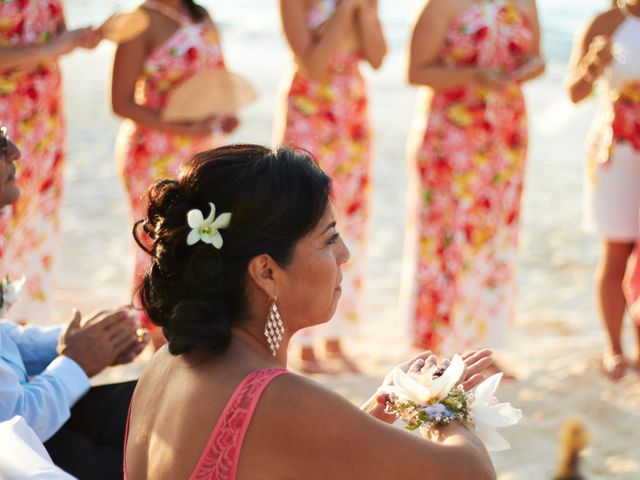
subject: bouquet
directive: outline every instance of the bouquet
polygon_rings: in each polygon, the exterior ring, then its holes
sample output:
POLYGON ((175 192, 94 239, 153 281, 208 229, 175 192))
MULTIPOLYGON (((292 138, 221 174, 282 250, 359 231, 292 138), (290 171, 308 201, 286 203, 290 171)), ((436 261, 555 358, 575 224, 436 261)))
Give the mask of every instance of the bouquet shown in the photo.
POLYGON ((7 277, 0 281, 0 318, 4 318, 7 314, 9 309, 17 300, 20 292, 25 282, 25 278, 24 276, 14 282, 7 277))
POLYGON ((465 367, 462 358, 456 354, 447 368, 443 369, 435 365, 427 365, 419 372, 406 372, 397 366, 390 374, 391 383, 380 388, 388 397, 386 408, 387 413, 394 414, 405 422, 408 430, 423 429, 427 430, 439 425, 447 425, 451 422, 457 420, 464 426, 474 431, 489 450, 494 451, 504 450, 510 448, 509 444, 495 429, 516 424, 522 417, 521 411, 513 407, 508 403, 498 403, 494 395, 502 377, 502 373, 498 373, 486 379, 472 391, 465 391, 459 383, 465 367))

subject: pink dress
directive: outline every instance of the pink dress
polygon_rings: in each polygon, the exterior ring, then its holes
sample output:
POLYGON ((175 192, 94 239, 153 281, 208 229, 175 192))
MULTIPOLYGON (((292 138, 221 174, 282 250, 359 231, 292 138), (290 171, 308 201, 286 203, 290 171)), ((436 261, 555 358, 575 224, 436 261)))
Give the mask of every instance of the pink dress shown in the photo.
MULTIPOLYGON (((350 52, 338 52, 331 61, 325 81, 312 80, 302 69, 296 67, 286 81, 284 95, 274 126, 274 145, 282 144, 299 147, 311 153, 322 168, 332 179, 332 201, 339 231, 350 252, 350 259, 343 267, 342 294, 335 318, 327 324, 307 329, 294 336, 295 343, 310 344, 316 337, 335 339, 353 328, 359 317, 364 283, 366 255, 370 209, 370 186, 372 162, 371 136, 366 85, 359 68, 359 57, 350 52)), ((307 22, 311 29, 317 28, 331 16, 335 8, 335 0, 322 0, 314 3, 307 13, 307 22)))
MULTIPOLYGON (((0 122, 8 128, 8 134, 21 150, 22 155, 18 165, 17 183, 21 191, 20 199, 10 208, 5 208, 0 216, 0 270, 11 278, 26 277, 27 281, 18 301, 12 308, 12 317, 45 324, 52 320, 53 271, 58 257, 61 232, 60 220, 63 188, 63 171, 65 160, 65 122, 63 114, 61 74, 58 63, 52 60, 0 70, 0 122)), ((56 37, 64 24, 61 0, 5 0, 0 3, 0 48, 45 43, 56 37)))
MULTIPOLYGON (((411 194, 404 276, 404 299, 411 312, 413 343, 422 348, 449 353, 483 345, 499 346, 504 342, 514 308, 519 217, 527 146, 527 126, 524 100, 520 86, 515 83, 502 90, 494 91, 473 85, 438 92, 424 91, 431 94, 417 120, 409 146, 411 194)), ((532 47, 532 33, 526 18, 510 1, 501 0, 493 2, 480 2, 463 11, 449 27, 440 62, 453 67, 483 66, 510 73, 518 67, 532 47)))
MULTIPOLYGON (((236 389, 219 418, 200 458, 189 479, 194 480, 235 480, 237 472, 243 440, 261 395, 272 380, 283 374, 288 374, 287 369, 265 369, 254 371, 245 378, 236 389)), ((128 435, 128 421, 127 423, 127 433, 125 437, 125 444, 124 479, 127 480, 126 465, 126 443, 128 435)))
MULTIPOLYGON (((181 163, 195 153, 220 146, 224 143, 224 136, 218 132, 207 135, 184 135, 148 128, 126 119, 121 127, 116 140, 116 160, 130 203, 131 222, 135 222, 146 217, 145 191, 156 179, 176 177, 181 163)), ((216 30, 208 21, 193 23, 187 18, 181 18, 181 25, 168 39, 147 57, 136 93, 136 102, 150 109, 160 111, 164 106, 171 91, 197 72, 207 68, 224 68, 224 61, 216 30)), ((134 289, 138 286, 150 263, 150 259, 141 249, 135 246, 134 289)), ((145 2, 146 8, 153 8, 152 2, 145 2)))

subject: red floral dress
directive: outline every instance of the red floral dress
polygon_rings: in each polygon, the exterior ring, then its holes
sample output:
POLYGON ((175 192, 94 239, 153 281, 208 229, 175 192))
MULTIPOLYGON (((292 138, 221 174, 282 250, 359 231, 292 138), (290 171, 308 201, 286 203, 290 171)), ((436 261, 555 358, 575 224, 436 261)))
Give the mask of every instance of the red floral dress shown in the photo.
MULTIPOLYGON (((184 135, 144 127, 126 119, 118 134, 116 146, 116 159, 129 200, 132 223, 146 217, 145 192, 153 181, 158 179, 176 177, 181 163, 197 152, 221 146, 225 137, 219 133, 208 135, 184 135)), ((184 24, 164 43, 151 53, 145 62, 136 100, 141 105, 154 110, 162 110, 171 91, 198 71, 208 68, 224 68, 224 61, 216 30, 210 22, 192 23, 185 20, 184 24)), ((140 282, 150 263, 149 257, 136 246, 134 281, 134 289, 140 282)))
MULTIPOLYGON (((18 182, 21 192, 20 200, 10 208, 4 208, 0 218, 0 270, 13 279, 25 275, 27 280, 18 302, 11 308, 14 319, 25 319, 31 322, 48 323, 52 318, 53 270, 58 256, 61 230, 60 223, 65 155, 65 123, 63 115, 60 67, 55 60, 36 63, 0 70, 0 123, 8 127, 8 134, 21 150, 22 155, 18 165, 18 182)), ((5 48, 45 43, 56 37, 64 26, 63 11, 60 0, 5 0, 0 3, 0 47, 5 48)))
MULTIPOLYGON (((366 85, 359 68, 359 58, 352 53, 338 52, 332 60, 325 80, 320 81, 312 79, 301 69, 295 68, 287 83, 274 130, 274 143, 299 147, 311 153, 325 172, 332 178, 332 200, 339 231, 350 252, 350 259, 343 267, 342 293, 336 316, 330 323, 300 332, 295 339, 304 343, 312 341, 314 337, 337 338, 352 327, 358 319, 363 288, 370 209, 370 180, 372 164, 371 136, 366 85)), ((335 1, 317 1, 306 14, 310 28, 317 27, 328 19, 335 9, 335 1)))
MULTIPOLYGON (((514 309, 519 215, 527 146, 527 126, 524 99, 519 85, 514 83, 503 90, 493 91, 474 85, 433 93, 426 105, 426 112, 419 116, 410 148, 410 167, 413 172, 412 180, 405 277, 411 280, 404 293, 411 307, 413 341, 420 347, 449 353, 484 344, 496 346, 503 342, 514 309)), ((532 46, 532 34, 527 20, 510 1, 480 2, 463 11, 449 27, 440 61, 444 65, 464 67, 474 66, 491 67, 502 72, 511 72, 521 64, 532 46)))

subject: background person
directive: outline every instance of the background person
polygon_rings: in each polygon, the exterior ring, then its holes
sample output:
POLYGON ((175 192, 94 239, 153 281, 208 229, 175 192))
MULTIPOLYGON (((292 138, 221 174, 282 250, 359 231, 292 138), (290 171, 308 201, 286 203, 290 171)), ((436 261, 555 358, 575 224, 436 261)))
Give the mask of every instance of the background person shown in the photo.
POLYGON ((60 250, 63 175, 66 156, 66 136, 59 57, 79 47, 93 49, 101 39, 101 32, 87 28, 68 31, 65 25, 62 0, 34 1, 7 0, 0 3, 0 16, 2 23, 0 30, 0 120, 23 153, 18 182, 22 192, 20 199, 10 208, 6 208, 0 218, 0 270, 11 277, 26 276, 26 282, 21 301, 15 305, 12 312, 16 320, 34 320, 40 323, 50 323, 52 319, 52 298, 55 269, 60 250))
POLYGON ((283 144, 303 148, 314 156, 332 179, 335 195, 334 204, 335 212, 346 242, 350 245, 353 262, 344 269, 343 296, 335 321, 320 328, 302 332, 296 342, 302 347, 300 369, 308 373, 321 373, 329 370, 328 366, 320 363, 313 348, 314 341, 323 339, 327 358, 340 362, 340 368, 357 372, 356 366, 344 355, 340 341, 341 336, 354 326, 361 314, 361 304, 365 281, 365 270, 369 221, 372 156, 371 132, 366 84, 360 70, 360 61, 365 61, 375 69, 381 66, 387 48, 379 18, 377 0, 280 0, 280 7, 283 29, 294 60, 293 72, 286 80, 286 90, 274 124, 274 145, 283 144))
MULTIPOLYGON (((76 310, 67 326, 41 327, 20 327, 12 321, 0 320, 0 421, 8 420, 17 415, 22 416, 43 442, 51 458, 59 467, 80 478, 109 479, 121 478, 122 452, 127 410, 136 382, 131 382, 90 388, 89 378, 110 365, 127 363, 140 353, 148 341, 148 335, 136 331, 137 323, 128 308, 97 313, 84 321, 76 310)), ((1 127, 0 135, 0 208, 15 203, 20 195, 15 176, 15 163, 20 157, 20 150, 6 137, 6 127, 1 127)), ((5 295, 1 306, 6 310, 8 299, 5 295)))
POLYGON ((416 20, 410 46, 408 76, 410 84, 422 87, 422 98, 408 146, 411 173, 408 225, 406 233, 404 303, 409 308, 414 346, 449 353, 477 346, 505 347, 510 323, 514 314, 516 291, 516 269, 519 223, 528 138, 525 104, 521 84, 541 74, 545 66, 540 54, 540 35, 535 0, 429 0, 416 20))
MULTIPOLYGON (((135 38, 118 46, 114 61, 112 80, 112 106, 114 113, 125 119, 116 139, 116 160, 128 196, 131 218, 134 222, 144 217, 145 207, 144 192, 155 179, 175 176, 183 160, 197 152, 222 145, 226 135, 237 127, 238 121, 235 117, 213 118, 191 123, 175 123, 162 121, 161 113, 170 93, 182 83, 198 72, 210 68, 225 68, 218 31, 206 10, 190 0, 146 0, 139 8, 149 15, 150 25, 144 32, 135 38)), ((136 290, 149 263, 148 256, 136 249, 133 286, 136 290)), ((161 345, 165 341, 160 331, 152 328, 155 345, 161 345)), ((152 326, 143 314, 143 321, 148 327, 152 326)))
MULTIPOLYGON (((640 0, 621 1, 613 8, 594 17, 576 38, 566 80, 570 99, 577 104, 592 93, 595 81, 600 80, 603 88, 600 106, 587 140, 587 201, 589 222, 601 240, 601 258, 595 274, 596 292, 600 313, 607 335, 608 344, 602 358, 602 364, 605 374, 614 381, 624 376, 627 365, 621 342, 621 333, 626 304, 622 284, 627 264, 640 230, 638 215, 640 208, 640 108, 640 0)), ((640 325, 636 325, 636 336, 640 342, 640 325)))

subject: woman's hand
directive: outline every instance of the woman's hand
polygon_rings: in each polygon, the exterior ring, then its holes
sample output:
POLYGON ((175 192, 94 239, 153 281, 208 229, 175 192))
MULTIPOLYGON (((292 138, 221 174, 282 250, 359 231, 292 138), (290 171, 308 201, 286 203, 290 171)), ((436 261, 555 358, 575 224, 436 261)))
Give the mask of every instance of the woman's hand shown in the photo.
POLYGON ((490 68, 477 68, 473 77, 473 82, 492 90, 501 90, 507 88, 513 81, 513 79, 490 68))
POLYGON ((71 30, 62 32, 51 44, 52 52, 52 56, 61 56, 69 53, 79 47, 87 49, 94 49, 102 39, 102 33, 98 30, 91 27, 87 27, 85 28, 71 30))
MULTIPOLYGON (((465 369, 460 379, 459 384, 467 391, 473 388, 483 381, 486 377, 481 372, 487 368, 493 363, 491 350, 483 349, 484 350, 472 351, 461 355, 465 366, 465 369)), ((395 415, 387 414, 385 408, 387 401, 387 394, 377 392, 360 408, 376 418, 387 423, 393 423, 396 419, 395 415)), ((424 368, 430 368, 438 364, 436 356, 429 351, 425 351, 410 360, 397 366, 405 372, 413 372, 418 373, 424 368)), ((447 358, 440 363, 441 374, 449 365, 450 361, 447 358)), ((386 386, 392 384, 390 372, 385 378, 381 386, 386 386)))
POLYGON ((212 133, 215 127, 220 121, 220 116, 212 116, 203 120, 192 122, 169 123, 165 124, 167 130, 171 131, 178 134, 193 135, 207 135, 212 133))
POLYGON ((236 130, 239 125, 239 118, 234 115, 229 116, 224 116, 220 122, 220 127, 223 133, 228 134, 236 130))
POLYGON ((589 46, 588 50, 580 63, 583 67, 585 71, 584 75, 587 80, 591 82, 601 75, 606 67, 611 63, 613 56, 610 39, 607 36, 599 35, 594 37, 589 46))

